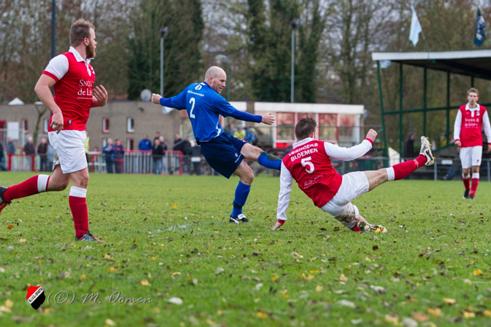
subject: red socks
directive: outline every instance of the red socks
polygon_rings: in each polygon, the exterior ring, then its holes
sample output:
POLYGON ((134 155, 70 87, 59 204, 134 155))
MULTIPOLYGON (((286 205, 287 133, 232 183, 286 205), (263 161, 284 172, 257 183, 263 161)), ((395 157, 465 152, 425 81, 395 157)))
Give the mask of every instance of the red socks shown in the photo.
POLYGON ((472 173, 472 182, 470 188, 469 196, 472 198, 474 198, 477 191, 480 176, 479 173, 472 173))
POLYGON ((396 180, 403 179, 410 175, 412 172, 421 167, 425 164, 427 160, 424 155, 421 154, 413 160, 409 160, 395 165, 393 167, 387 168, 388 178, 390 180, 396 180))
MULTIPOLYGON (((73 186, 70 188, 69 199, 69 203, 74 223, 77 238, 79 238, 89 231, 88 223, 88 209, 86 199, 87 190, 80 187, 73 186)), ((38 193, 47 191, 49 179, 49 175, 36 175, 20 183, 8 187, 3 194, 3 200, 8 203, 15 199, 26 197, 38 193)))
POLYGON ((80 187, 73 186, 70 188, 69 199, 69 204, 74 222, 75 234, 77 238, 81 237, 89 231, 88 212, 88 208, 86 200, 86 196, 87 190, 80 187))
POLYGON ((47 175, 36 175, 22 182, 8 187, 6 191, 3 194, 3 200, 7 202, 11 202, 12 200, 25 197, 46 191, 48 186, 49 176, 47 175))

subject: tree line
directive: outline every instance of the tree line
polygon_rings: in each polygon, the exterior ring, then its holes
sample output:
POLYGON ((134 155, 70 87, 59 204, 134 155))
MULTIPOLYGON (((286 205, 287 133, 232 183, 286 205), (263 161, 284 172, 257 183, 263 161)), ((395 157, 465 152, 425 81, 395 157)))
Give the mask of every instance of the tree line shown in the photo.
MULTIPOLYGON (((67 51, 69 26, 76 18, 83 17, 95 22, 97 35, 97 58, 93 61, 98 81, 107 87, 112 99, 137 99, 142 89, 147 88, 157 92, 160 87, 160 27, 168 27, 168 33, 165 39, 165 95, 173 95, 189 83, 201 80, 206 68, 213 64, 222 66, 229 75, 229 88, 225 93, 231 100, 290 101, 291 29, 296 37, 295 56, 295 101, 364 104, 368 111, 368 125, 376 125, 379 120, 379 113, 375 65, 370 54, 375 51, 435 51, 477 49, 472 43, 477 9, 473 0, 399 0, 364 1, 360 0, 85 0, 57 1, 57 52, 67 51), (415 5, 423 31, 418 45, 414 48, 408 40, 412 4, 415 5)), ((5 0, 0 2, 0 102, 4 103, 17 96, 27 102, 35 101, 33 86, 50 57, 51 0, 5 0)), ((406 72, 405 88, 407 105, 418 104, 421 98, 421 85, 420 72, 415 69, 406 72)), ((384 71, 386 102, 388 106, 396 107, 398 102, 397 75, 398 69, 393 65, 384 71)), ((439 102, 443 91, 440 75, 430 75, 429 101, 439 102)), ((455 101, 463 101, 467 80, 457 78, 452 94, 455 101)), ((491 23, 490 8, 486 7, 480 9, 487 21, 491 23)), ((490 87, 479 81, 484 98, 490 87)))

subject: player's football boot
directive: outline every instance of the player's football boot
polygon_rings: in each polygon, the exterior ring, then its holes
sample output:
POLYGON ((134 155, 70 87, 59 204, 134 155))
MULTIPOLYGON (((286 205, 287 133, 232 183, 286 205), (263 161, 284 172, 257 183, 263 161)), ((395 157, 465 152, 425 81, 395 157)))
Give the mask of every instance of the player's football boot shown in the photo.
POLYGON ((380 225, 368 224, 369 232, 378 233, 387 233, 387 229, 384 226, 380 225))
POLYGON ((242 213, 235 217, 230 216, 229 221, 231 223, 237 224, 242 223, 247 223, 248 221, 247 217, 243 214, 242 213))
POLYGON ((434 164, 434 157, 431 150, 431 145, 427 137, 423 136, 421 136, 421 145, 420 154, 424 155, 425 156, 427 160, 425 164, 425 166, 429 166, 434 164))
POLYGON ((3 193, 8 189, 4 187, 0 187, 0 214, 1 212, 10 202, 4 201, 3 198, 3 193))
POLYGON ((470 191, 469 190, 465 190, 464 193, 463 198, 465 199, 469 199, 469 193, 470 191))
POLYGON ((247 223, 249 221, 247 217, 242 213, 240 214, 239 214, 237 218, 239 221, 239 222, 243 223, 247 223))
POLYGON ((101 242, 101 240, 100 240, 93 235, 89 232, 88 232, 79 238, 76 238, 76 240, 80 241, 97 242, 101 242))
POLYGON ((273 231, 279 230, 284 224, 287 221, 285 220, 278 219, 275 224, 272 228, 273 231))
POLYGON ((388 231, 387 230, 384 226, 380 225, 371 224, 361 221, 351 228, 352 231, 360 233, 370 232, 377 233, 385 233, 388 231))

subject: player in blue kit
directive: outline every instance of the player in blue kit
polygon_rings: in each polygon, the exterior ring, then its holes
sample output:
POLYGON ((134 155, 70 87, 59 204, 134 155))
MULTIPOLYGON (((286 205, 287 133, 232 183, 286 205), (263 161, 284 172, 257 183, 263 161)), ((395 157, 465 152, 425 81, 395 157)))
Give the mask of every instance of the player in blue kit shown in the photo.
POLYGON ((169 98, 165 98, 158 94, 152 94, 152 102, 164 106, 187 111, 197 143, 201 146, 202 153, 212 168, 227 178, 233 174, 237 175, 240 179, 235 191, 233 206, 229 221, 233 223, 248 222, 246 216, 242 213, 242 209, 246 202, 254 176, 252 169, 243 159, 255 160, 264 167, 279 170, 281 166, 281 160, 271 158, 261 149, 234 137, 223 130, 220 121, 220 116, 225 117, 229 116, 240 120, 273 125, 274 117, 271 113, 263 116, 238 111, 220 94, 226 86, 226 73, 221 67, 213 66, 206 71, 204 82, 191 84, 176 96, 169 98))

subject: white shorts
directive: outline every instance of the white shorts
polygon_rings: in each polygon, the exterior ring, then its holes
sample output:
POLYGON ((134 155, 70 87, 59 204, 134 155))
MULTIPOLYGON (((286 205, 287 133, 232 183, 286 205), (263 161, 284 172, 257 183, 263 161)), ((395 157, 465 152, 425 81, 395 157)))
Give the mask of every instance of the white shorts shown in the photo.
POLYGON ((341 186, 336 194, 327 204, 322 207, 323 211, 327 212, 335 217, 352 217, 358 215, 359 211, 357 207, 351 203, 352 200, 369 191, 369 182, 365 172, 352 172, 343 175, 341 186))
POLYGON ((460 153, 459 154, 461 162, 462 168, 465 169, 471 168, 473 166, 479 166, 481 165, 482 153, 482 146, 475 146, 471 147, 464 147, 460 149, 460 153))
POLYGON ((54 165, 60 164, 62 172, 65 174, 76 172, 88 167, 87 162, 84 145, 84 141, 87 136, 85 131, 63 130, 58 133, 54 132, 49 132, 48 135, 50 144, 53 146, 57 156, 57 161, 54 165))

